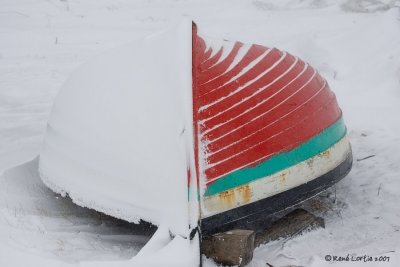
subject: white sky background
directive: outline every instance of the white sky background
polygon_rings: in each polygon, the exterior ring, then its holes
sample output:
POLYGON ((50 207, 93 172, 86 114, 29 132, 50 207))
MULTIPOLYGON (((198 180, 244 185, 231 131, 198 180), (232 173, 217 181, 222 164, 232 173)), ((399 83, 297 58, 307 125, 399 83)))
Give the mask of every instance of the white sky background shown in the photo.
MULTIPOLYGON (((205 33, 212 36, 277 47, 297 55, 317 68, 326 79, 337 96, 349 129, 349 136, 353 146, 355 160, 353 170, 337 187, 337 203, 326 216, 326 228, 283 242, 279 242, 257 249, 251 267, 265 266, 266 261, 279 266, 289 264, 321 266, 325 254, 348 254, 395 255, 389 251, 400 251, 400 210, 398 205, 400 182, 400 118, 400 26, 399 1, 332 1, 293 0, 275 1, 188 1, 66 0, 1 0, 0 7, 0 171, 20 164, 33 158, 39 153, 46 124, 55 95, 63 82, 77 66, 94 56, 111 48, 131 42, 170 25, 181 18, 193 18, 205 33), (370 155, 376 156, 367 160, 356 161, 370 155)), ((65 208, 68 212, 59 215, 54 197, 35 177, 33 165, 28 165, 0 177, 0 262, 5 266, 23 266, 28 262, 51 266, 77 264, 81 261, 108 260, 123 261, 135 255, 141 246, 138 237, 127 238, 118 234, 109 243, 110 236, 105 234, 110 229, 91 227, 87 220, 64 218, 76 208, 65 208), (64 231, 60 224, 67 224, 69 231, 64 231)))

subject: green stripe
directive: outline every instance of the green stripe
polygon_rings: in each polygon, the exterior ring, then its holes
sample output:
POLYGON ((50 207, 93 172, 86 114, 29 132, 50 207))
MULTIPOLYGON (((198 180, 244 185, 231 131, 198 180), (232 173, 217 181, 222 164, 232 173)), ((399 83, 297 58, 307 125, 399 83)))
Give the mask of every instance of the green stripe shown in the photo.
POLYGON ((208 186, 204 196, 208 196, 216 194, 267 176, 271 175, 284 169, 288 168, 308 159, 328 149, 344 137, 346 133, 346 127, 342 117, 340 119, 320 133, 305 143, 288 152, 281 153, 274 156, 254 167, 247 167, 224 176, 208 186))

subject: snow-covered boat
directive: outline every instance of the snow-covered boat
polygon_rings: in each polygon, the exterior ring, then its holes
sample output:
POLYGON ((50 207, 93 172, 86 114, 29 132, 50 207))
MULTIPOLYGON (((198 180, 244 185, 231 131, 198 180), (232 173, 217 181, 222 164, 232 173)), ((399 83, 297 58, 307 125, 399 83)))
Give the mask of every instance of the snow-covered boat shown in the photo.
POLYGON ((135 222, 141 219, 160 225, 166 225, 173 233, 188 236, 199 226, 204 234, 238 226, 243 227, 249 220, 285 209, 321 192, 345 176, 351 170, 352 156, 341 111, 326 81, 308 64, 289 53, 259 45, 209 38, 199 33, 196 26, 188 22, 177 27, 108 53, 84 65, 70 77, 58 95, 49 122, 39 167, 42 180, 56 192, 68 194, 77 204, 95 209, 116 217, 135 222))
POLYGON ((274 48, 231 41, 211 45, 208 39, 199 35, 194 26, 193 35, 193 93, 196 152, 200 163, 198 175, 205 186, 201 192, 201 207, 202 229, 205 234, 218 230, 236 227, 246 227, 246 223, 259 217, 282 210, 313 196, 326 189, 342 178, 351 170, 352 156, 350 145, 346 137, 346 127, 334 94, 327 83, 314 68, 297 57, 274 48))

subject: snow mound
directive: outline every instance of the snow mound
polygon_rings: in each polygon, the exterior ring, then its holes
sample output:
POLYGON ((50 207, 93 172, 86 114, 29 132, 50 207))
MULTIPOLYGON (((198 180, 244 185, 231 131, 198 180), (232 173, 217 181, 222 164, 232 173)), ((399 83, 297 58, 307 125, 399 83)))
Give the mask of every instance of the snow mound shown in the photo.
POLYGON ((133 44, 121 47, 96 58, 80 67, 66 82, 56 98, 48 125, 43 149, 40 154, 40 175, 45 184, 58 193, 67 194, 80 206, 89 207, 113 216, 132 222, 137 222, 142 219, 157 225, 163 224, 176 234, 187 236, 189 226, 188 209, 188 185, 187 180, 192 148, 191 65, 191 23, 181 23, 176 27, 162 33, 151 36, 133 44))
POLYGON ((0 266, 64 266, 68 266, 79 261, 105 261, 129 259, 136 255, 150 238, 154 230, 136 226, 76 205, 70 199, 60 197, 45 186, 41 180, 37 171, 38 167, 38 158, 6 170, 0 176, 0 266))

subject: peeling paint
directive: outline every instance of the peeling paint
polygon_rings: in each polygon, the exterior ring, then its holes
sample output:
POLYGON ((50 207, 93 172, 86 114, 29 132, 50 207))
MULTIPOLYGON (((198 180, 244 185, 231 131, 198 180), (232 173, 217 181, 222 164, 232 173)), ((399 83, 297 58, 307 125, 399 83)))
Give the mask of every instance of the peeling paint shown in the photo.
POLYGON ((283 187, 285 186, 287 181, 287 177, 288 173, 286 172, 284 172, 280 174, 278 179, 279 183, 279 186, 283 187))
POLYGON ((221 202, 221 205, 224 207, 231 208, 235 206, 235 199, 234 192, 233 190, 229 190, 218 194, 218 197, 221 202))
POLYGON ((252 197, 252 189, 250 185, 244 185, 233 189, 222 192, 218 194, 218 198, 220 202, 217 206, 221 205, 222 207, 229 208, 235 207, 235 206, 249 203, 252 197))
POLYGON ((252 190, 250 186, 251 185, 246 184, 246 185, 241 186, 235 189, 236 192, 238 192, 238 194, 234 194, 239 197, 239 201, 238 202, 245 204, 249 203, 252 195, 252 190))
POLYGON ((214 195, 204 197, 203 201, 202 212, 203 216, 206 217, 228 210, 258 201, 258 200, 266 198, 295 187, 312 180, 331 170, 340 164, 348 154, 351 148, 346 136, 334 145, 325 151, 320 153, 313 157, 296 165, 276 173, 251 182, 222 192, 214 195))

